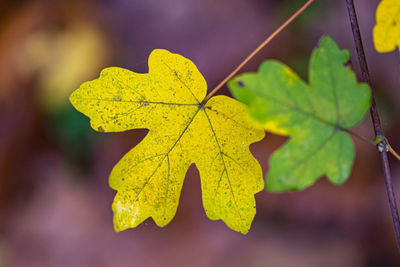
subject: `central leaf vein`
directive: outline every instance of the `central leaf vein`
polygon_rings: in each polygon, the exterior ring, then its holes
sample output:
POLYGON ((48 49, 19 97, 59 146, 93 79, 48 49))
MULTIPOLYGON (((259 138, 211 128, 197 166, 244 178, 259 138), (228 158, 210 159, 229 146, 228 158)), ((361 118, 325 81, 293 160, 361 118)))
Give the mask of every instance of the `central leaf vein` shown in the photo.
POLYGON ((200 109, 201 108, 197 109, 195 113, 185 127, 182 132, 179 136, 175 142, 171 147, 164 155, 164 157, 156 167, 152 174, 149 177, 143 185, 140 190, 136 195, 134 198, 136 201, 139 197, 139 196, 148 183, 149 183, 154 175, 158 170, 161 166, 165 159, 168 158, 168 163, 169 161, 169 154, 174 148, 181 139, 189 127, 200 110, 200 109))
MULTIPOLYGON (((204 108, 204 112, 206 116, 210 126, 212 132, 215 140, 217 144, 218 148, 220 152, 221 159, 223 164, 226 175, 230 189, 231 194, 234 201, 235 206, 241 222, 243 221, 240 212, 235 196, 229 176, 225 161, 223 156, 223 152, 220 145, 214 129, 211 121, 205 109, 204 108)), ((223 175, 221 175, 220 180, 222 179, 223 175)))

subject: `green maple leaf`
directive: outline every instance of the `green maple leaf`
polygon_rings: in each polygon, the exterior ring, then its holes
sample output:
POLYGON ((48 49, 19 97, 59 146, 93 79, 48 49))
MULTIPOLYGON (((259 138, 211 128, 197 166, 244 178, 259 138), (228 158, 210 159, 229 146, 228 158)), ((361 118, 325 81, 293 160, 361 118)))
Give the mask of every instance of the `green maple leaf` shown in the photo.
POLYGON ((325 175, 333 184, 342 184, 350 174, 354 158, 354 148, 351 140, 345 130, 355 126, 362 120, 370 105, 370 89, 366 84, 358 83, 353 72, 346 64, 350 58, 349 52, 345 50, 340 50, 335 42, 328 36, 324 36, 320 41, 320 47, 313 51, 310 62, 309 85, 304 82, 287 66, 279 62, 272 60, 265 61, 260 67, 258 73, 254 73, 240 75, 231 80, 228 85, 235 97, 249 106, 250 114, 253 119, 267 130, 274 133, 290 136, 290 140, 270 157, 270 168, 266 178, 266 188, 271 191, 298 190, 311 186, 320 176, 325 175))
POLYGON ((164 226, 170 222, 176 213, 183 181, 188 168, 194 162, 200 171, 203 202, 206 213, 211 220, 222 219, 231 229, 247 234, 256 211, 254 194, 262 190, 263 184, 261 167, 249 151, 249 145, 264 138, 264 131, 255 129, 247 120, 245 105, 231 98, 224 96, 217 96, 204 103, 207 87, 205 80, 191 61, 177 54, 173 54, 165 50, 154 50, 149 57, 149 73, 141 74, 120 68, 107 68, 102 71, 99 79, 87 82, 71 94, 70 101, 76 109, 90 117, 92 129, 102 132, 116 132, 139 128, 146 128, 150 130, 145 139, 125 155, 112 170, 109 180, 110 186, 117 191, 112 207, 114 214, 114 227, 117 232, 131 227, 135 227, 146 219, 152 217, 158 226, 164 226))

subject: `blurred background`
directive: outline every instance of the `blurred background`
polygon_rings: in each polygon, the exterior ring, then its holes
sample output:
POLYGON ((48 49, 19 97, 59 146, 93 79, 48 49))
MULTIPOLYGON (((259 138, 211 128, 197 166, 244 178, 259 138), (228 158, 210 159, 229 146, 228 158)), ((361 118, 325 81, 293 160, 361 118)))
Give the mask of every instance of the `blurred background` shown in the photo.
MULTIPOLYGON (((147 72, 147 57, 154 48, 163 48, 181 54, 195 62, 212 89, 260 43, 305 2, 290 0, 91 0, 84 1, 71 0, 0 0, 0 267, 17 266, 212 266, 329 267, 400 266, 379 158, 374 147, 354 139, 357 153, 352 175, 342 187, 335 186, 322 179, 309 189, 295 193, 273 194, 263 191, 256 195, 257 214, 249 234, 243 235, 230 230, 221 222, 207 219, 201 203, 200 177, 194 165, 188 170, 176 216, 168 226, 160 229, 149 219, 137 228, 117 233, 113 230, 111 204, 115 193, 108 185, 108 175, 117 161, 146 135, 147 130, 134 130, 121 133, 97 133, 90 128, 88 118, 73 109, 68 100, 69 94, 83 82, 97 78, 101 69, 110 66, 118 66, 139 72, 147 72)), ((352 53, 355 72, 359 72, 345 1, 318 0, 277 37, 245 67, 244 71, 256 71, 262 61, 269 58, 282 60, 307 80, 308 57, 322 34, 328 34, 352 53)), ((400 120, 399 51, 379 55, 372 44, 372 29, 375 23, 375 10, 380 0, 355 0, 375 92, 385 131, 393 147, 400 149, 400 120)), ((269 155, 287 139, 268 134, 264 140, 250 147, 266 173, 269 155)), ((400 164, 390 157, 395 189, 400 194, 400 164)), ((356 129, 360 134, 374 138, 369 116, 356 129)), ((230 94, 225 87, 219 94, 230 94)))

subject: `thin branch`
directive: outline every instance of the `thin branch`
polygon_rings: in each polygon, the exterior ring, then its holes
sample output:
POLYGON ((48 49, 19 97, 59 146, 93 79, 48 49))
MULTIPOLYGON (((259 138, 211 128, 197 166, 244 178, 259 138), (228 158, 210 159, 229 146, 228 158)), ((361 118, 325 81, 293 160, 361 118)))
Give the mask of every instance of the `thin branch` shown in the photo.
MULTIPOLYGON (((380 154, 381 163, 385 181, 387 194, 389 200, 389 204, 392 216, 394 229, 396 237, 398 248, 400 251, 400 223, 394 190, 393 190, 391 174, 387 156, 387 152, 386 149, 382 149, 379 154, 380 154)), ((351 25, 356 48, 361 70, 362 76, 363 81, 369 84, 372 89, 368 68, 364 51, 359 27, 353 0, 346 0, 347 7, 351 25)), ((380 136, 384 136, 378 112, 375 101, 374 96, 372 95, 370 112, 376 137, 380 136)))
POLYGON ((203 103, 206 103, 217 91, 223 87, 226 82, 227 82, 242 69, 244 65, 245 65, 261 50, 275 37, 284 29, 314 1, 315 0, 309 0, 296 12, 285 22, 277 29, 261 44, 241 63, 223 80, 207 95, 203 101, 203 103))

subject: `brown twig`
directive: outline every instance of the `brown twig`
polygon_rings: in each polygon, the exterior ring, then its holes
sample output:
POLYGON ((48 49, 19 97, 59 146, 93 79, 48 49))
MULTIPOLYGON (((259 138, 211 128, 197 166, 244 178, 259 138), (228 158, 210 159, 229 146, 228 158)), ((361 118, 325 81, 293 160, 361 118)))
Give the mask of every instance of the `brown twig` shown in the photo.
MULTIPOLYGON (((389 204, 392 216, 394 229, 396 237, 398 248, 400 251, 400 224, 398 211, 396 201, 394 190, 393 190, 391 174, 387 156, 387 152, 386 149, 381 149, 379 151, 384 178, 386 186, 386 189, 389 201, 389 204)), ((366 59, 364 51, 359 27, 353 0, 346 0, 347 7, 354 39, 359 62, 361 70, 362 76, 363 81, 367 83, 372 88, 366 59)), ((376 137, 384 137, 379 115, 376 105, 375 100, 373 95, 372 95, 370 111, 375 134, 376 137)), ((386 144, 383 146, 386 147, 386 144)))
POLYGON ((218 90, 222 88, 225 83, 227 82, 242 69, 244 65, 245 65, 262 49, 277 35, 285 28, 299 15, 315 0, 308 0, 305 4, 286 21, 277 29, 261 44, 243 61, 223 80, 204 98, 203 103, 206 103, 218 90))

